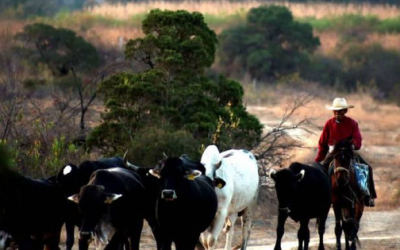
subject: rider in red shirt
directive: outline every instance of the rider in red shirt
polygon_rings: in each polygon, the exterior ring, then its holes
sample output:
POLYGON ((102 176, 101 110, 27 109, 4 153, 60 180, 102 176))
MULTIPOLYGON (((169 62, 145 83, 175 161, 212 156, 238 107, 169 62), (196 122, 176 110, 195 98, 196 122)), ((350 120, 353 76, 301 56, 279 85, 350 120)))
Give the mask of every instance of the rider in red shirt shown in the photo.
MULTIPOLYGON (((335 98, 331 106, 326 104, 326 108, 333 111, 334 117, 330 119, 326 122, 319 140, 318 147, 318 153, 315 159, 316 162, 321 164, 326 172, 328 171, 330 163, 333 161, 333 157, 330 153, 335 143, 348 138, 352 138, 354 150, 359 150, 362 145, 362 137, 357 122, 351 118, 345 115, 349 108, 354 108, 353 104, 349 106, 344 98, 335 98)), ((376 197, 376 193, 373 178, 373 174, 372 169, 368 163, 360 156, 359 157, 361 163, 366 163, 369 167, 369 188, 371 196, 366 198, 365 206, 374 206, 374 200, 376 197)))

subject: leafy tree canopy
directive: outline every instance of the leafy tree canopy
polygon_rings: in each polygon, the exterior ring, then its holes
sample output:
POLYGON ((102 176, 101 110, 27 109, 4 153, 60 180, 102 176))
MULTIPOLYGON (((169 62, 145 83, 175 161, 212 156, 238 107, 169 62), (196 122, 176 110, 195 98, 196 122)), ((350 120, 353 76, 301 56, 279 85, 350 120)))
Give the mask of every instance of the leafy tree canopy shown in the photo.
POLYGON ((220 36, 220 51, 221 63, 228 66, 231 69, 245 69, 253 78, 272 77, 277 77, 294 72, 308 60, 308 53, 312 53, 320 44, 319 38, 313 36, 312 27, 308 24, 295 21, 289 9, 284 6, 264 6, 251 9, 248 14, 246 23, 241 26, 231 28, 223 31, 220 36))
POLYGON ((94 69, 100 65, 100 58, 95 47, 86 41, 81 37, 77 36, 74 31, 62 28, 57 29, 50 25, 39 23, 24 26, 24 30, 16 35, 16 38, 27 43, 24 47, 17 48, 25 57, 36 64, 38 63, 42 63, 46 64, 55 76, 63 76, 68 74, 71 68, 81 71, 88 71, 94 69))
MULTIPOLYGON (((100 91, 103 95, 107 112, 102 115, 103 121, 90 135, 89 145, 98 147, 111 154, 124 152, 128 148, 148 148, 150 144, 165 145, 152 137, 171 142, 168 149, 164 149, 176 154, 175 145, 180 150, 184 148, 199 149, 202 144, 218 143, 223 148, 238 147, 248 147, 254 144, 260 137, 262 130, 262 126, 258 120, 247 112, 242 102, 243 90, 240 84, 223 76, 212 79, 204 74, 214 61, 217 39, 215 33, 209 29, 201 14, 182 11, 168 11, 152 10, 143 22, 144 37, 132 40, 127 43, 125 54, 128 59, 140 61, 147 65, 149 69, 136 73, 118 73, 107 80, 100 86, 100 91), (165 136, 172 133, 176 136, 165 136), (189 141, 192 145, 188 146, 189 141)), ((151 157, 161 157, 162 151, 158 149, 151 157)))

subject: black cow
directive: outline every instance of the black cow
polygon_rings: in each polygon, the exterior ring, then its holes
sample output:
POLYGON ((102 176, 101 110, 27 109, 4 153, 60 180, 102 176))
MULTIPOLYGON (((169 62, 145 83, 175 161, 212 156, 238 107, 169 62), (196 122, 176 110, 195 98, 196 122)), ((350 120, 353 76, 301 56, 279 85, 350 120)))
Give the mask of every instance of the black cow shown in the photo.
MULTIPOLYGON (((60 187, 53 183, 47 180, 37 180, 25 177, 8 168, 7 163, 2 162, 0 165, 0 229, 10 235, 11 235, 21 250, 28 249, 43 249, 44 245, 48 249, 59 249, 59 244, 61 229, 65 220, 66 208, 68 202, 60 187)), ((0 159, 4 157, 4 152, 0 152, 0 159)))
MULTIPOLYGON (((82 162, 79 166, 72 164, 68 164, 62 168, 57 175, 55 179, 56 183, 61 186, 64 192, 67 197, 79 193, 81 187, 88 183, 93 172, 100 169, 108 169, 118 167, 124 168, 124 160, 120 157, 112 157, 110 158, 103 158, 96 161, 86 161, 82 162)), ((66 222, 66 250, 71 250, 74 244, 75 237, 74 234, 75 230, 75 226, 80 226, 80 221, 81 221, 77 204, 69 201, 68 206, 68 210, 66 222)), ((105 235, 97 234, 100 237, 105 235)))
POLYGON ((116 249, 129 238, 130 249, 139 249, 140 236, 142 231, 145 208, 144 204, 145 190, 139 175, 133 171, 120 168, 111 168, 113 169, 98 170, 94 172, 88 184, 82 187, 80 193, 69 198, 78 203, 82 216, 80 231, 79 250, 87 250, 89 244, 93 237, 96 226, 100 224, 104 221, 109 221, 115 232, 112 238, 105 249, 116 249))
MULTIPOLYGON (((200 234, 209 227, 215 216, 217 209, 218 202, 213 183, 211 179, 201 173, 202 172, 195 167, 191 161, 189 165, 185 159, 175 157, 171 157, 162 161, 156 168, 148 172, 159 179, 156 207, 156 218, 163 236, 163 249, 169 249, 173 241, 177 250, 187 250, 194 249, 199 239, 200 234)), ((201 163, 197 162, 198 168, 200 169, 204 168, 201 163)))
POLYGON ((300 223, 300 228, 298 232, 299 249, 307 250, 309 245, 310 233, 308 227, 310 218, 317 218, 319 238, 320 236, 319 250, 324 249, 323 240, 323 236, 325 229, 325 224, 331 204, 331 186, 329 178, 320 168, 309 166, 295 162, 288 167, 277 171, 271 170, 269 175, 275 182, 275 187, 279 204, 279 208, 277 232, 277 238, 274 250, 281 250, 281 240, 284 233, 284 225, 288 215, 295 221, 300 223))

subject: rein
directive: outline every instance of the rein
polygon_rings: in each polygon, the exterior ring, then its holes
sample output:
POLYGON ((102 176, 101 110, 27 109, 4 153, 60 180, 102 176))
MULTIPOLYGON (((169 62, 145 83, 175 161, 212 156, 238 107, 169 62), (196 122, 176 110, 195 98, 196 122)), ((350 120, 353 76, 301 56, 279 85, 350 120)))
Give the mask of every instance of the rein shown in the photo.
MULTIPOLYGON (((336 175, 335 174, 339 172, 344 172, 346 173, 348 177, 347 180, 344 185, 345 185, 345 186, 349 184, 350 178, 350 173, 349 169, 342 167, 335 167, 335 162, 333 161, 332 160, 331 165, 333 165, 335 180, 338 185, 338 180, 336 175)), ((349 167, 350 169, 350 166, 349 167)))

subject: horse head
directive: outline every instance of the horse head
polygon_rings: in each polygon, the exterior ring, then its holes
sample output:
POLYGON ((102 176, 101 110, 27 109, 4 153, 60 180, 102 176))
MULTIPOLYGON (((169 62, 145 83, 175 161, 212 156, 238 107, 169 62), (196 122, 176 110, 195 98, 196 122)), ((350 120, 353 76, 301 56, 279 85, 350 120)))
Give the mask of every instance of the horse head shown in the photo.
POLYGON ((354 177, 353 171, 351 165, 354 158, 353 144, 353 140, 349 140, 345 139, 347 140, 342 140, 336 143, 332 152, 334 159, 333 163, 334 171, 333 177, 339 186, 343 186, 347 185, 352 177, 354 177))

